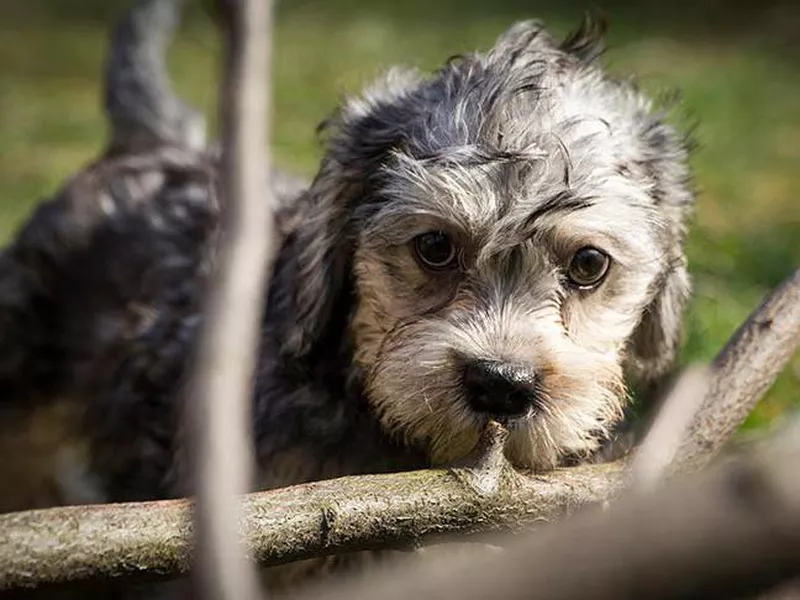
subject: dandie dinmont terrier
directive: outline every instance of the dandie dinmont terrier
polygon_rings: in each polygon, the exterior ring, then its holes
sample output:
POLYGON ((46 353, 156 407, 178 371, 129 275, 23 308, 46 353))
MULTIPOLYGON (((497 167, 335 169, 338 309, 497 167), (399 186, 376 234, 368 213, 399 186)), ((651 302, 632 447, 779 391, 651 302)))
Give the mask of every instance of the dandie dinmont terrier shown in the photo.
MULTIPOLYGON (((395 68, 359 96, 348 100, 325 126, 327 138, 320 170, 307 188, 282 176, 278 220, 284 235, 269 291, 254 399, 254 424, 260 488, 276 487, 333 476, 448 464, 470 452, 488 419, 502 419, 510 428, 507 456, 519 468, 550 469, 566 458, 589 456, 621 416, 627 398, 625 380, 650 381, 669 370, 679 345, 682 312, 689 290, 684 253, 685 222, 693 201, 685 139, 633 84, 606 76, 597 63, 603 29, 588 20, 562 43, 555 40, 538 21, 526 21, 504 32, 490 51, 453 58, 431 75, 395 68)), ((215 151, 204 148, 198 119, 171 95, 158 51, 136 53, 169 19, 147 20, 159 11, 173 11, 170 0, 140 2, 118 31, 110 65, 108 103, 116 135, 110 151, 70 181, 55 199, 41 206, 2 257, 0 280, 1 374, 6 404, 64 402, 76 407, 88 459, 80 469, 99 499, 114 501, 164 497, 182 493, 179 410, 188 359, 202 316, 198 300, 214 254, 218 217, 215 151)), ((81 501, 80 486, 58 472, 64 502, 81 501)))

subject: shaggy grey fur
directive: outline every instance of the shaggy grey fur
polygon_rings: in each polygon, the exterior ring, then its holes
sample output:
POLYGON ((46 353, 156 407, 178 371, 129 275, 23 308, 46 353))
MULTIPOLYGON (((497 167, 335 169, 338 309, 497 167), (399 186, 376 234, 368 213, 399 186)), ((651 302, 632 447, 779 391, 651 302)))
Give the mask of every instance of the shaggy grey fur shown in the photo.
MULTIPOLYGON (((683 248, 685 221, 692 203, 685 140, 632 84, 607 77, 596 63, 603 29, 589 21, 560 44, 535 20, 505 31, 491 51, 454 58, 432 75, 396 69, 343 106, 325 126, 328 137, 320 170, 307 190, 280 174, 278 222, 285 236, 273 276, 264 320, 253 416, 260 487, 274 487, 339 475, 413 468, 459 459, 470 450, 488 417, 506 418, 511 431, 507 455, 519 466, 546 470, 564 460, 589 456, 621 417, 627 397, 623 378, 655 379, 669 369, 679 345, 682 312, 689 290, 683 248), (611 257, 607 275, 596 285, 582 288, 570 282, 568 272, 577 250, 594 247, 611 257), (457 260, 444 269, 426 269, 415 254, 421 234, 443 232, 456 248, 457 260), (523 409, 510 410, 490 396, 487 410, 477 410, 474 388, 464 376, 479 367, 478 388, 519 393, 523 409)), ((117 136, 112 152, 82 172, 38 211, 0 258, 0 382, 4 401, 30 405, 67 398, 81 406, 90 453, 88 470, 102 482, 102 495, 113 501, 166 497, 183 493, 178 401, 201 316, 200 293, 213 258, 219 213, 214 152, 196 149, 193 136, 171 135, 172 112, 151 109, 123 122, 147 130, 149 137, 117 136), (127 149, 124 139, 150 140, 127 149)), ((128 89, 145 89, 155 81, 146 78, 128 89)))

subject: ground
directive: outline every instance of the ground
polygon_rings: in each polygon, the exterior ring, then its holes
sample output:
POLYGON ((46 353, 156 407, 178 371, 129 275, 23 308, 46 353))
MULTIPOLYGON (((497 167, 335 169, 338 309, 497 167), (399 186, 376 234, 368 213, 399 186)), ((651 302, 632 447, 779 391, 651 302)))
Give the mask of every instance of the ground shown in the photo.
MULTIPOLYGON (((643 88, 658 94, 680 89, 685 123, 696 122, 695 136, 700 146, 693 159, 700 195, 689 244, 689 255, 696 291, 687 319, 689 337, 681 361, 709 360, 768 290, 800 264, 800 35, 800 13, 791 0, 746 4, 713 0, 668 2, 611 0, 603 5, 611 23, 607 59, 614 73, 636 73, 643 88)), ((524 2, 520 0, 328 0, 283 2, 277 19, 274 144, 278 164, 311 175, 320 155, 313 128, 347 91, 355 91, 386 66, 401 62, 429 69, 456 53, 489 46, 497 34, 518 18, 541 17, 560 34, 577 23, 586 4, 575 0, 524 2)), ((6 240, 40 197, 49 194, 100 150, 107 134, 99 103, 100 73, 110 26, 123 3, 117 0, 0 0, 0 152, 0 240, 6 240)), ((195 5, 169 60, 179 91, 214 118, 218 39, 204 8, 195 5)), ((749 420, 747 427, 761 427, 800 405, 800 353, 795 358, 749 420)))

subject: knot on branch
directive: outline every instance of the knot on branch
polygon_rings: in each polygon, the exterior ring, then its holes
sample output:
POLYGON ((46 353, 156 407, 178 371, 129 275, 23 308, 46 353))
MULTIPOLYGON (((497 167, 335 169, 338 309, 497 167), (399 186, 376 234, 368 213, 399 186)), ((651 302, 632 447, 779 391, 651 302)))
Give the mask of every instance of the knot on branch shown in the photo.
POLYGON ((328 506, 321 507, 320 522, 320 535, 322 547, 326 548, 330 546, 331 542, 331 533, 333 532, 338 515, 336 509, 332 506, 328 505, 328 506))
POLYGON ((497 493, 500 489, 504 478, 516 478, 517 474, 505 456, 504 451, 509 434, 505 426, 496 421, 492 420, 487 425, 474 449, 464 460, 454 466, 452 471, 455 476, 477 494, 483 496, 489 496, 497 493))

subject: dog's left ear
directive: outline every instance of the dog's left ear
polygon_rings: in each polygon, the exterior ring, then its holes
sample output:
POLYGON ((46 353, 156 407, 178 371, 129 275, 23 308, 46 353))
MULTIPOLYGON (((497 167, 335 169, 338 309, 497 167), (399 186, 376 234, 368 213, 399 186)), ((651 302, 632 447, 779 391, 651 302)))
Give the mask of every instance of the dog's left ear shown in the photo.
POLYGON ((629 341, 626 368, 629 375, 642 383, 652 382, 668 372, 672 367, 680 349, 682 339, 684 311, 689 300, 691 288, 684 250, 684 242, 686 235, 686 222, 693 206, 695 195, 688 164, 688 155, 695 145, 689 136, 680 134, 677 130, 663 122, 662 117, 650 117, 644 121, 640 137, 642 153, 636 165, 643 172, 660 221, 664 256, 664 268, 653 284, 651 298, 639 324, 629 341))
POLYGON ((681 346, 684 310, 690 295, 690 281, 683 256, 657 281, 655 297, 647 307, 641 321, 630 340, 626 367, 629 375, 641 383, 647 383, 655 380, 668 372, 672 367, 681 346))

